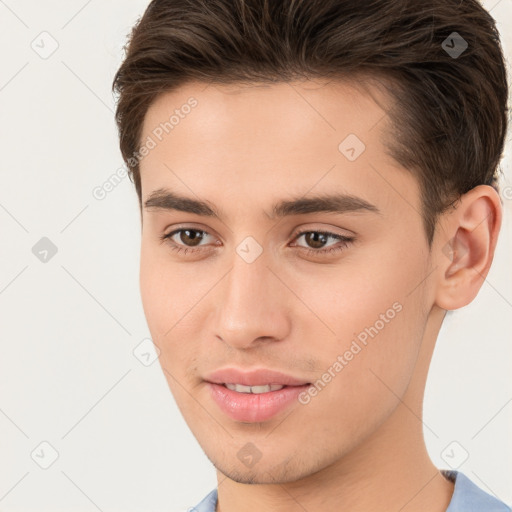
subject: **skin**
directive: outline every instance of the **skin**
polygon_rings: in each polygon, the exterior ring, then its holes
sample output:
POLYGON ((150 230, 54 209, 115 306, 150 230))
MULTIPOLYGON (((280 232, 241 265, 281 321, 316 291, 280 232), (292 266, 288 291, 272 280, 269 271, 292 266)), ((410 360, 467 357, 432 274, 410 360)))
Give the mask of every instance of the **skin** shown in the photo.
POLYGON ((146 114, 141 141, 193 95, 199 104, 141 160, 142 204, 158 189, 166 188, 186 197, 205 200, 223 213, 222 219, 160 208, 142 208, 142 233, 140 283, 144 311, 154 343, 160 350, 160 363, 181 413, 218 474, 219 512, 258 511, 446 511, 454 485, 443 477, 428 456, 423 437, 422 402, 430 359, 446 310, 458 309, 474 300, 490 268, 501 223, 500 196, 490 186, 477 186, 440 218, 430 251, 420 215, 420 192, 416 178, 387 155, 380 138, 392 129, 383 107, 392 105, 386 95, 373 88, 372 95, 346 82, 303 81, 289 84, 217 86, 191 82, 158 97, 146 114), (298 402, 264 423, 240 423, 226 416, 211 398, 203 377, 220 367, 270 368, 314 383, 349 348, 356 335, 371 326, 397 302, 403 307, 306 406, 298 402), (300 214, 273 220, 265 213, 279 200, 337 191, 355 195, 378 207, 380 213, 365 212, 300 214), (176 245, 198 250, 194 253, 175 252, 162 236, 180 228, 207 231, 198 246, 183 231, 172 238, 176 245), (337 147, 352 132, 367 146, 355 161, 349 161, 337 147), (345 247, 330 236, 323 245, 304 235, 295 237, 297 230, 326 231, 356 238, 345 247), (263 252, 253 263, 247 263, 235 250, 248 235, 256 239, 263 252), (250 441, 262 455, 257 463, 248 468, 236 455, 250 441), (305 253, 337 246, 343 250, 322 255, 305 253), (450 240, 456 253, 449 257, 446 248, 450 240))

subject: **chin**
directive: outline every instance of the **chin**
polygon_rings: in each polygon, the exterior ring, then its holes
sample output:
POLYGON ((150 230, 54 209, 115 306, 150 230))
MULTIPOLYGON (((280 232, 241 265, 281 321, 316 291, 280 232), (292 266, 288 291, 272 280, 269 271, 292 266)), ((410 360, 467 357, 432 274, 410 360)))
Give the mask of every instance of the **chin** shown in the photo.
POLYGON ((258 463, 257 467, 245 469, 235 462, 230 464, 223 460, 220 464, 213 461, 208 457, 210 461, 217 470, 232 481, 243 484, 283 484, 297 481, 314 473, 317 469, 304 467, 300 468, 289 466, 289 459, 277 465, 271 466, 269 464, 265 465, 258 463))

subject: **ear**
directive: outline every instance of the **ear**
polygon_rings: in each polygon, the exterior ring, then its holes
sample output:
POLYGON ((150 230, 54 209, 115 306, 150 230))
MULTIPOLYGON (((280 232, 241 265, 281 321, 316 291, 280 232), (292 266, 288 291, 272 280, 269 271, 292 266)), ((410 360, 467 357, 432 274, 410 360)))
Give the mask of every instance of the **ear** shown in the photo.
POLYGON ((443 309, 452 310, 460 308, 468 304, 475 298, 483 283, 489 271, 494 255, 502 219, 502 209, 499 195, 493 187, 486 185, 479 185, 463 195, 454 210, 442 216, 433 249, 437 265, 437 277, 436 304, 443 309))

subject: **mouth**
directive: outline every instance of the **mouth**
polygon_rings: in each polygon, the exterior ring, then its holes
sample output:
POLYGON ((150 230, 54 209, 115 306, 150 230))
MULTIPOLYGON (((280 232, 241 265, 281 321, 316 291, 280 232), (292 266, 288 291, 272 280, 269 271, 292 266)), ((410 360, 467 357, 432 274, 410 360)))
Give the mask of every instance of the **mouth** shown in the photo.
POLYGON ((269 386, 273 387, 280 386, 301 386, 310 383, 303 379, 278 371, 262 368, 246 370, 235 368, 224 368, 215 371, 205 376, 204 380, 211 383, 223 385, 230 388, 237 386, 239 392, 249 392, 262 393, 274 390, 265 389, 269 386))
POLYGON ((265 422, 273 418, 291 407, 295 402, 297 405, 299 395, 310 387, 312 383, 281 373, 263 369, 251 372, 244 372, 233 369, 226 369, 215 373, 208 376, 205 382, 210 392, 210 396, 221 412, 232 420, 245 423, 265 422))
POLYGON ((225 383, 221 385, 224 385, 227 389, 241 393, 247 393, 258 394, 267 393, 273 391, 277 391, 287 386, 276 384, 271 384, 251 386, 246 386, 241 384, 225 383))

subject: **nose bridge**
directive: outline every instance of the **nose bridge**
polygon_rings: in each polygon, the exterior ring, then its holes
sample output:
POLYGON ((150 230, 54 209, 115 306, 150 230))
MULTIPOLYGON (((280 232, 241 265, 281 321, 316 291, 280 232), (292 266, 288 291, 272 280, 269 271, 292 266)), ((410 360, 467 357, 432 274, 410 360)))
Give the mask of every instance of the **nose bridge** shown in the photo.
POLYGON ((288 321, 283 286, 273 273, 270 267, 272 263, 264 252, 254 259, 246 256, 255 248, 249 245, 249 250, 243 242, 237 248, 237 252, 233 254, 231 268, 221 287, 215 326, 215 334, 231 345, 240 348, 248 347, 255 341, 262 337, 277 340, 285 337, 288 326, 288 321))

